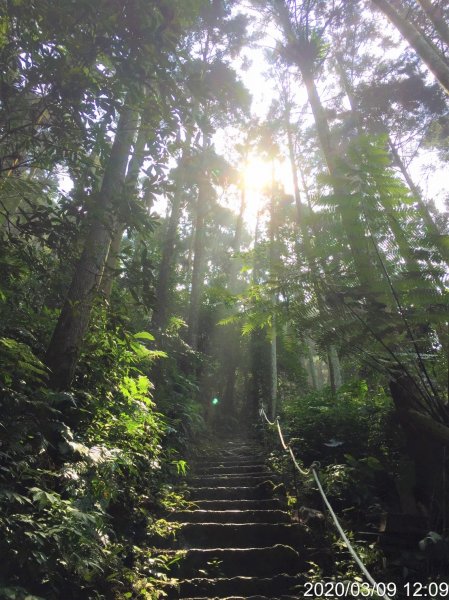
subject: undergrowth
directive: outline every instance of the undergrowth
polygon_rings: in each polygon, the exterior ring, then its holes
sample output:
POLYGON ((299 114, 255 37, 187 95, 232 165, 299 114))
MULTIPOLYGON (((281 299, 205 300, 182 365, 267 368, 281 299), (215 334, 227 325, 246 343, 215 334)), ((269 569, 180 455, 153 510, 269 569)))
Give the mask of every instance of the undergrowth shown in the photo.
MULTIPOLYGON (((153 534, 171 536, 174 526, 160 518, 165 510, 183 506, 182 497, 173 491, 173 481, 185 475, 188 466, 182 457, 187 429, 179 429, 179 416, 168 410, 154 398, 149 373, 165 354, 152 350, 153 337, 147 331, 133 334, 103 318, 104 312, 98 307, 96 325, 90 336, 78 371, 76 384, 71 392, 55 392, 48 387, 48 374, 33 345, 5 336, 0 339, 0 347, 3 366, 0 394, 1 427, 0 469, 0 597, 10 600, 131 598, 150 599, 164 597, 163 587, 170 582, 169 568, 178 555, 153 554, 147 541, 153 534)), ((194 427, 197 413, 193 397, 178 391, 179 403, 184 399, 184 413, 190 409, 193 416, 190 425, 194 427)), ((183 427, 189 427, 189 420, 184 419, 183 427)))

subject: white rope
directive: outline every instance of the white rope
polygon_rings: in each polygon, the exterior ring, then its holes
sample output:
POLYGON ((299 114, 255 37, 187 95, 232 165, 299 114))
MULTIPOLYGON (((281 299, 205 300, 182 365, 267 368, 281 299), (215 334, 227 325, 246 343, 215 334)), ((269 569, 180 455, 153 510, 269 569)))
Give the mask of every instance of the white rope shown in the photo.
POLYGON ((260 412, 261 416, 263 416, 268 424, 271 426, 274 426, 276 423, 276 421, 271 422, 268 418, 265 411, 263 407, 261 407, 260 412))
MULTIPOLYGON (((272 422, 269 420, 263 407, 261 407, 260 412, 261 417, 264 417, 267 423, 273 428, 276 424, 281 444, 284 450, 289 453, 292 460, 296 468, 303 476, 307 476, 312 472, 321 495, 331 515, 335 525, 340 535, 353 558, 369 582, 373 586, 373 590, 378 590, 379 586, 370 574, 352 546, 350 541, 344 531, 323 489, 316 470, 313 465, 318 464, 313 462, 310 469, 306 470, 302 469, 298 463, 290 445, 285 442, 278 417, 272 422)), ((378 594, 386 600, 391 600, 391 598, 385 594, 378 594)))
POLYGON ((282 446, 285 451, 288 451, 289 449, 284 440, 279 421, 278 417, 276 420, 276 423, 280 439, 282 446))
POLYGON ((288 447, 288 450, 291 456, 293 462, 299 472, 304 476, 308 476, 310 473, 310 469, 305 470, 301 468, 297 461, 292 449, 290 448, 292 447, 288 447))
MULTIPOLYGON (((344 542, 355 561, 373 587, 374 590, 378 590, 379 586, 370 574, 361 560, 352 546, 350 541, 342 528, 336 515, 331 506, 323 489, 320 481, 315 469, 312 467, 312 471, 319 490, 328 509, 334 521, 334 523, 344 542)), ((392 600, 385 594, 381 596, 386 600, 392 600)))

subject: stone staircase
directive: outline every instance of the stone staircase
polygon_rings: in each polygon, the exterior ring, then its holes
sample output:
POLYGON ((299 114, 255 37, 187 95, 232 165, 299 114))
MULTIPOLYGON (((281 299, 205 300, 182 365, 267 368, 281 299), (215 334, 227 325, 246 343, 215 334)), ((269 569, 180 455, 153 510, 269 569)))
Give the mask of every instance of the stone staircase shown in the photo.
POLYGON ((192 468, 192 475, 189 479, 189 496, 194 505, 194 509, 178 512, 170 518, 181 524, 174 543, 168 544, 171 548, 186 549, 185 558, 181 560, 173 574, 179 581, 178 589, 168 590, 168 598, 199 600, 211 599, 284 600, 298 598, 305 579, 299 573, 306 569, 303 549, 308 536, 302 525, 291 523, 289 514, 285 510, 285 498, 276 493, 276 477, 265 467, 260 448, 255 444, 238 438, 218 445, 216 455, 199 460, 192 468))

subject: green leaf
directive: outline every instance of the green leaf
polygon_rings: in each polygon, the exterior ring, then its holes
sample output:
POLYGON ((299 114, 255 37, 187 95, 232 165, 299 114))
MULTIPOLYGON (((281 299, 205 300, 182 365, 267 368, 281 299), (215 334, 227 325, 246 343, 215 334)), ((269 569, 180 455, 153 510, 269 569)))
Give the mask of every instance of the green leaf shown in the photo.
POLYGON ((153 341, 155 340, 154 336, 148 332, 144 331, 133 334, 135 335, 132 336, 137 339, 153 341))
POLYGON ((60 497, 58 495, 47 492, 46 491, 36 487, 30 488, 32 494, 33 500, 39 504, 39 506, 43 507, 56 504, 60 501, 60 497))

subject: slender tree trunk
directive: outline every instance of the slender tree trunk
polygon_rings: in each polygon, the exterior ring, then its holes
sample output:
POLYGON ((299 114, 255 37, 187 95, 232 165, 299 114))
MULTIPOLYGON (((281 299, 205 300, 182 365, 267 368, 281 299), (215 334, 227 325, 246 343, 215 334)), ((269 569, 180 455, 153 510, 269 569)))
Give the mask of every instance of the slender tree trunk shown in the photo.
MULTIPOLYGON (((234 411, 236 374, 239 360, 239 332, 237 327, 231 326, 228 331, 229 336, 227 340, 224 344, 224 350, 223 354, 225 362, 225 389, 223 398, 229 414, 234 411)), ((229 288, 232 294, 236 294, 238 290, 238 281, 239 261, 234 257, 241 250, 242 237, 244 226, 244 214, 246 206, 246 195, 245 182, 243 181, 241 190, 240 209, 237 217, 232 249, 234 255, 229 268, 229 288)))
MULTIPOLYGON (((166 327, 169 310, 169 296, 170 282, 175 254, 178 229, 182 206, 182 183, 180 174, 178 173, 175 180, 175 188, 173 193, 171 210, 167 228, 162 247, 162 252, 155 294, 156 302, 152 318, 152 328, 162 330, 166 327)), ((189 128, 188 132, 180 161, 181 165, 185 162, 188 155, 189 155, 192 136, 192 132, 189 128)))
MULTIPOLYGON (((406 264, 409 271, 419 273, 421 270, 419 263, 415 260, 411 246, 409 241, 405 235, 394 209, 389 206, 384 206, 385 216, 390 230, 391 230, 400 253, 406 264)), ((359 137, 363 135, 362 123, 359 109, 341 57, 337 56, 336 62, 342 86, 349 101, 355 125, 355 130, 359 137)), ((399 161, 406 172, 406 170, 396 150, 396 155, 395 162, 399 161)), ((431 219, 430 215, 427 211, 427 216, 431 219)), ((390 148, 392 144, 389 140, 390 148)))
POLYGON ((389 140, 389 145, 393 159, 393 162, 396 164, 405 180, 418 206, 419 211, 433 242, 437 247, 443 260, 449 265, 449 251, 443 240, 442 236, 426 204, 423 199, 420 191, 413 181, 397 149, 392 140, 389 140))
MULTIPOLYGON (((132 195, 136 193, 139 174, 145 159, 145 147, 148 141, 150 133, 148 124, 143 115, 140 123, 132 157, 129 164, 125 181, 125 194, 132 195)), ((100 286, 100 292, 105 299, 109 301, 112 290, 112 286, 118 270, 120 249, 124 233, 127 225, 123 223, 117 223, 116 229, 113 235, 107 259, 100 286)))
MULTIPOLYGON (((295 153, 294 152, 293 135, 289 115, 289 111, 287 111, 286 118, 286 127, 291 168, 294 186, 294 193, 297 212, 298 226, 301 231, 303 240, 305 257, 312 277, 312 283, 317 300, 319 309, 322 313, 324 310, 324 304, 320 288, 318 282, 320 278, 314 259, 309 237, 309 231, 304 219, 304 207, 301 201, 298 176, 295 153)), ((329 368, 331 384, 334 394, 342 384, 340 365, 336 348, 333 344, 329 349, 329 368)), ((316 373, 313 361, 309 359, 314 387, 317 390, 316 373)))
MULTIPOLYGON (((353 206, 350 205, 344 189, 335 184, 333 189, 342 199, 339 205, 339 210, 342 223, 349 245, 356 272, 361 283, 368 292, 372 287, 373 275, 373 265, 371 260, 364 227, 353 206)), ((310 69, 298 53, 297 57, 297 64, 301 72, 308 96, 310 106, 314 117, 318 139, 324 157, 331 176, 336 177, 336 149, 333 145, 325 111, 323 107, 310 69)))
POLYGON ((426 15, 430 20, 444 43, 449 47, 449 27, 446 22, 444 13, 441 8, 437 6, 432 4, 429 0, 417 0, 419 5, 420 5, 426 15))
POLYGON ((318 376, 317 371, 314 360, 314 342, 310 339, 306 339, 307 353, 307 360, 308 370, 310 374, 313 390, 319 390, 318 376))
MULTIPOLYGON (((304 205, 302 204, 299 184, 298 173, 294 148, 292 126, 290 120, 290 113, 287 109, 285 124, 286 129, 290 163, 292 175, 297 219, 297 226, 302 236, 305 259, 311 276, 312 284, 317 299, 319 310, 322 310, 323 304, 321 296, 321 292, 317 283, 319 278, 316 264, 313 257, 313 253, 310 238, 310 233, 304 218, 304 205)), ((314 389, 318 390, 318 383, 317 374, 313 358, 313 353, 310 345, 314 343, 310 340, 306 340, 308 352, 307 356, 309 371, 314 389)))
POLYGON ((211 192, 209 181, 207 179, 208 173, 202 168, 198 185, 198 194, 196 208, 193 248, 194 253, 188 322, 188 342, 196 351, 198 348, 199 324, 200 303, 203 284, 204 270, 205 240, 205 223, 208 210, 209 200, 209 196, 211 192))
POLYGON ((297 218, 297 224, 302 236, 305 256, 309 264, 309 268, 313 270, 314 266, 312 247, 310 237, 310 232, 307 226, 305 218, 305 208, 301 200, 301 195, 299 186, 298 173, 294 148, 292 126, 290 120, 290 114, 287 110, 285 125, 287 134, 288 150, 293 182, 294 194, 297 218))
POLYGON ((169 295, 170 281, 175 253, 178 228, 181 214, 182 200, 181 190, 177 187, 174 192, 169 220, 163 243, 161 261, 160 263, 155 295, 156 301, 152 318, 152 328, 162 330, 166 327, 169 310, 169 295))
POLYGON ((426 39, 420 30, 414 25, 403 15, 387 0, 372 0, 373 3, 385 14, 420 57, 439 82, 444 90, 449 94, 449 66, 442 55, 432 43, 426 39))
POLYGON ((51 385, 57 389, 66 389, 70 387, 75 371, 83 340, 88 328, 92 307, 100 283, 116 223, 117 206, 123 189, 127 164, 137 125, 137 113, 125 105, 121 112, 114 141, 94 213, 91 217, 91 224, 84 243, 84 248, 74 274, 70 288, 48 348, 45 361, 51 372, 51 385))
MULTIPOLYGON (((278 380, 277 357, 277 327, 276 318, 277 294, 273 292, 272 299, 273 310, 272 317, 272 321, 270 333, 270 354, 271 374, 270 413, 273 420, 277 415, 278 380)), ((274 160, 272 160, 272 176, 271 187, 270 210, 270 224, 269 228, 270 238, 270 275, 273 282, 277 275, 277 270, 279 263, 279 254, 277 248, 277 231, 278 233, 276 210, 275 184, 274 165, 274 160)))
POLYGON ((318 388, 316 389, 321 389, 324 387, 325 383, 325 378, 323 370, 323 364, 321 360, 322 359, 318 359, 316 368, 317 376, 317 382, 318 388))
POLYGON ((306 249, 305 253, 311 255, 309 233, 304 220, 304 205, 302 204, 299 183, 294 147, 292 126, 290 120, 290 110, 287 110, 285 118, 285 125, 287 136, 288 147, 290 164, 292 176, 297 219, 297 223, 303 235, 303 242, 306 249))
MULTIPOLYGON (((271 397, 271 370, 269 366, 271 359, 269 354, 270 352, 266 342, 266 335, 259 330, 251 332, 251 364, 252 386, 251 411, 255 416, 261 405, 265 407, 268 415, 271 409, 270 405, 271 397)), ((254 253, 252 279, 252 284, 257 286, 260 282, 260 262, 258 259, 257 252, 259 245, 261 211, 258 211, 256 221, 254 243, 254 253)))
POLYGON ((272 420, 276 419, 278 407, 277 409, 278 387, 278 380, 277 357, 277 336, 276 317, 273 313, 272 321, 270 346, 271 352, 270 351, 271 365, 271 401, 270 412, 272 420))
POLYGON ((118 224, 112 238, 103 274, 101 280, 99 291, 102 297, 108 302, 109 302, 112 291, 113 282, 118 272, 120 251, 122 240, 125 230, 125 226, 122 224, 118 224))
POLYGON ((342 378, 341 371, 340 362, 336 347, 334 345, 330 345, 328 351, 329 368, 331 375, 331 384, 334 394, 342 385, 342 378))

